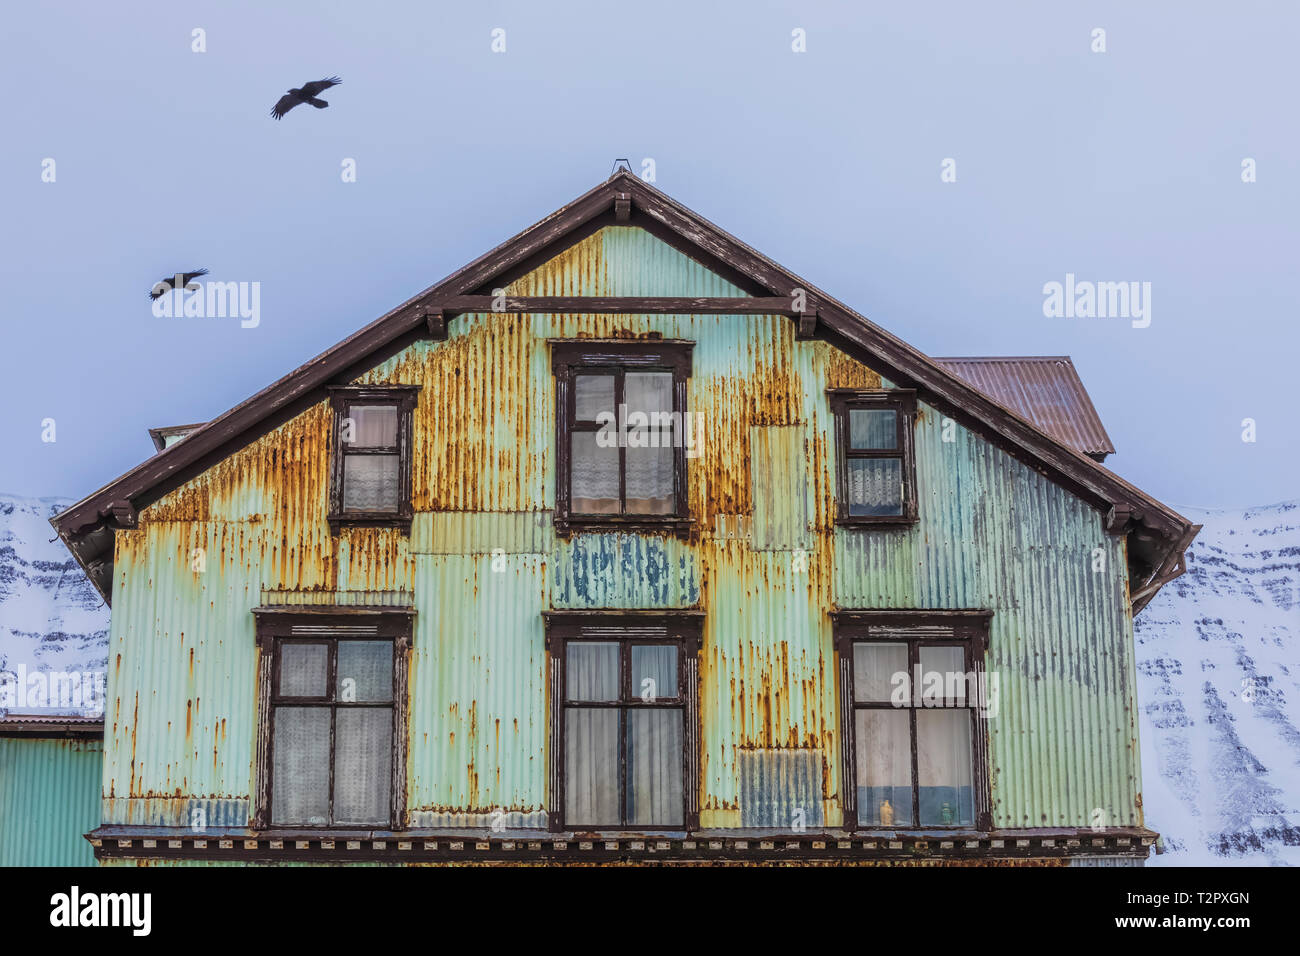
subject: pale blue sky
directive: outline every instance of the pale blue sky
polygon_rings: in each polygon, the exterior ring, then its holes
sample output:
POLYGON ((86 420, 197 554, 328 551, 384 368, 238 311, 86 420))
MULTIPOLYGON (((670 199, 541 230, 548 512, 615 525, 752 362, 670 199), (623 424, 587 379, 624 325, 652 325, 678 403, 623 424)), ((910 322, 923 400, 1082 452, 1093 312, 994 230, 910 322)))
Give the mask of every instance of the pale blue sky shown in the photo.
POLYGON ((0 154, 0 274, 6 311, 1 366, 10 413, 0 418, 0 492, 82 497, 151 453, 147 427, 209 419, 606 177, 615 157, 655 158, 658 187, 931 355, 1071 354, 1119 451, 1107 464, 1167 503, 1226 507, 1300 497, 1300 424, 1296 396, 1300 134, 1296 125, 1298 9, 1293 4, 1091 3, 362 3, 57 3, 9 5, 0 42, 4 144, 0 154), (155 319, 145 293, 160 276, 202 265, 217 278, 262 283, 261 321, 155 319), (1082 279, 1152 283, 1152 325, 1135 330, 1127 320, 1044 318, 1042 286, 1070 272, 1082 279), (278 124, 266 114, 284 89, 337 72, 344 78, 323 112, 301 106, 278 124), (1241 183, 1242 158, 1258 161, 1258 183, 1241 183), (943 158, 957 159, 957 183, 939 181, 943 158), (1106 29, 1107 53, 1090 52, 1092 28, 1106 29), (358 182, 340 182, 343 158, 356 158, 358 182), (206 29, 207 53, 191 53, 192 28, 206 29), (1257 420, 1258 442, 1241 442, 1241 420, 1257 420), (57 420, 57 442, 41 442, 41 419, 57 420), (494 27, 506 29, 506 54, 490 52, 494 27), (807 53, 791 53, 793 28, 807 31, 807 53), (44 158, 57 161, 57 182, 40 181, 44 158))

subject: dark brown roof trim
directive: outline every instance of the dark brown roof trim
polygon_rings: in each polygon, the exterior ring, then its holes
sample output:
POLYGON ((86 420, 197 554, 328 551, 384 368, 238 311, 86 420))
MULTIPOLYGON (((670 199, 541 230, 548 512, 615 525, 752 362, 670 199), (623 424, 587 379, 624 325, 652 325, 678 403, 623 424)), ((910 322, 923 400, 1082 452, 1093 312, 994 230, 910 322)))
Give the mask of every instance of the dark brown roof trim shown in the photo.
POLYGON ((149 434, 157 451, 162 451, 166 446, 166 438, 179 434, 184 437, 202 427, 204 423, 196 423, 187 425, 169 426, 148 429, 149 434))
POLYGON ((113 504, 127 502, 137 510, 267 431, 266 420, 312 403, 327 384, 341 384, 395 352, 393 345, 427 335, 425 310, 452 296, 491 292, 491 283, 554 254, 577 235, 594 233, 592 222, 611 213, 617 194, 630 197, 632 222, 658 235, 672 235, 674 246, 691 248, 697 261, 720 263, 750 295, 789 296, 801 288, 807 298, 799 325, 871 366, 899 386, 919 389, 927 402, 1004 448, 1106 513, 1116 502, 1130 505, 1136 522, 1148 529, 1147 537, 1137 537, 1136 559, 1156 570, 1178 564, 1168 558, 1194 526, 1188 520, 1088 458, 1052 438, 883 329, 623 169, 608 180, 391 311, 301 367, 51 519, 53 526, 88 572, 107 601, 111 596, 111 565, 104 567, 112 536, 96 535, 93 548, 79 547, 77 538, 100 527, 112 527, 113 504))

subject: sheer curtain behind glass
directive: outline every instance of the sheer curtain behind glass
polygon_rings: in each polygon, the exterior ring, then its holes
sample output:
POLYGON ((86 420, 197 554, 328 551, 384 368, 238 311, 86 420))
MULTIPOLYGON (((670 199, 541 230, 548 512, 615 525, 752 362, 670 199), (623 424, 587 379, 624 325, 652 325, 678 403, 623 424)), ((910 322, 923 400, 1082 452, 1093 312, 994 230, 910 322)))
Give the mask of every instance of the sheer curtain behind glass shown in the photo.
POLYGON ((348 407, 343 436, 343 506, 345 511, 370 512, 396 512, 398 507, 400 457, 397 452, 398 408, 394 405, 373 405, 355 404, 348 407), (368 454, 348 453, 354 449, 391 449, 390 453, 368 454))
MULTIPOLYGON (((618 708, 572 708, 566 708, 565 746, 566 752, 565 819, 572 826, 596 826, 617 825, 620 821, 618 768, 619 764, 619 712, 618 708)), ((616 702, 619 697, 619 644, 615 642, 569 642, 566 647, 566 698, 571 701, 592 702, 616 702)))
POLYGON ((565 693, 565 822, 571 828, 633 826, 676 828, 684 826, 683 783, 683 710, 677 706, 636 706, 679 697, 678 652, 676 645, 623 645, 618 642, 571 641, 566 644, 565 693), (626 695, 620 681, 625 652, 632 684, 626 695), (621 778, 619 734, 626 757, 626 779, 621 778))

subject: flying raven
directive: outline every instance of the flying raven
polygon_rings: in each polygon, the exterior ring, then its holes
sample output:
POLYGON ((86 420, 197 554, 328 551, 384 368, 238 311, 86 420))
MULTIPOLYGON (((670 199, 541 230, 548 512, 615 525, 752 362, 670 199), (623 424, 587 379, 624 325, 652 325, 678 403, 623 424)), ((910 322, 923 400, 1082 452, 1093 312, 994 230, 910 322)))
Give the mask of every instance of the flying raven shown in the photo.
POLYGON ((306 83, 300 88, 291 89, 277 101, 270 114, 277 121, 289 111, 301 103, 307 103, 319 109, 325 108, 329 105, 326 101, 316 98, 318 94, 331 87, 341 83, 341 79, 337 75, 329 78, 306 83))
POLYGON ((186 288, 193 279, 209 274, 209 270, 205 268, 190 272, 180 273, 160 279, 154 286, 149 296, 153 301, 174 290, 178 282, 181 288, 186 288))

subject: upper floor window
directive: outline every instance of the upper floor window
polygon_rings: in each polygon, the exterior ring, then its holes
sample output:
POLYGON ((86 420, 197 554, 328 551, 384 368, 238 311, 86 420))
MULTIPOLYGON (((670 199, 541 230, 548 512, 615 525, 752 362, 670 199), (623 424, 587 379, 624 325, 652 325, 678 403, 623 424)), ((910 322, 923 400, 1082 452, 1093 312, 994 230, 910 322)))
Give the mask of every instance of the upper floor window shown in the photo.
POLYGON ((261 659, 259 706, 259 783, 255 822, 258 827, 393 827, 402 820, 405 794, 405 705, 410 616, 402 609, 267 609, 256 610, 261 659))
POLYGON ((335 531, 341 525, 377 525, 409 528, 412 517, 411 490, 412 418, 419 386, 362 386, 331 389, 334 416, 329 521, 335 531))
POLYGON ((851 525, 907 522, 917 519, 917 504, 913 428, 916 405, 915 391, 900 389, 884 391, 833 389, 828 392, 835 421, 838 487, 837 502, 839 524, 851 525))
POLYGON ((586 528, 685 528, 688 524, 686 452, 693 435, 689 432, 686 398, 693 343, 673 340, 587 340, 554 341, 553 366, 556 378, 557 466, 556 523, 561 532, 586 528))
POLYGON ((699 614, 549 612, 547 618, 551 673, 552 781, 549 817, 552 830, 651 829, 684 830, 695 827, 698 768, 697 750, 699 614))
POLYGON ((989 826, 984 718, 997 713, 997 684, 989 685, 983 665, 989 617, 981 612, 927 612, 847 611, 834 614, 840 676, 845 788, 845 828, 985 828, 989 826))

